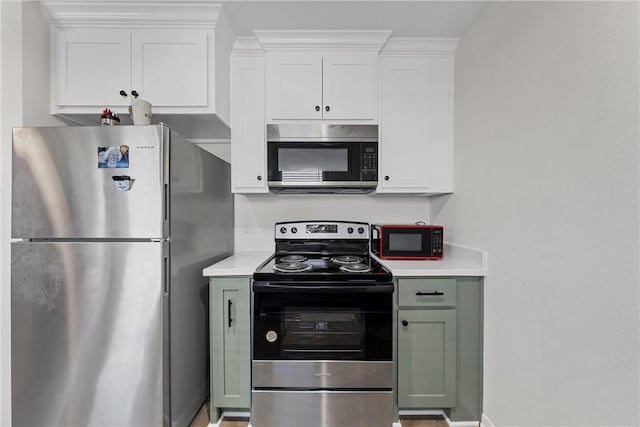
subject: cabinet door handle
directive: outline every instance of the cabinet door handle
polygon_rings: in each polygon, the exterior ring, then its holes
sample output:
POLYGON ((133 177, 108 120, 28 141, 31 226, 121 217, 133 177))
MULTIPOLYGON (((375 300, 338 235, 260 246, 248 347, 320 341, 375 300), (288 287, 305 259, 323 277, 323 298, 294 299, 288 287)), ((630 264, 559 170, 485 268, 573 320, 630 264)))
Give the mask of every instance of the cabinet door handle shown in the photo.
POLYGON ((127 92, 123 90, 120 90, 119 93, 121 96, 126 97, 128 96, 127 92))
POLYGON ((404 320, 402 320, 402 325, 405 327, 409 326, 408 325, 408 321, 404 320))
POLYGON ((228 301, 228 327, 230 328, 233 320, 231 315, 232 307, 232 301, 230 298, 228 301))
POLYGON ((387 181, 389 181, 390 177, 389 179, 389 176, 384 176, 384 180, 387 181))
POLYGON ((325 111, 329 112, 330 110, 330 106, 326 105, 328 106, 325 106, 325 111))
POLYGON ((261 181, 262 180, 262 176, 260 175, 258 175, 257 178, 258 181, 261 181))
POLYGON ((416 296, 443 296, 444 294, 444 293, 437 291, 429 292, 425 292, 417 291, 416 294, 416 296))
POLYGON ((320 110, 320 106, 318 105, 315 106, 315 111, 319 112, 320 110))
POLYGON ((131 94, 133 94, 131 95, 135 97, 133 98, 137 98, 139 95, 139 94, 136 90, 132 90, 131 94))

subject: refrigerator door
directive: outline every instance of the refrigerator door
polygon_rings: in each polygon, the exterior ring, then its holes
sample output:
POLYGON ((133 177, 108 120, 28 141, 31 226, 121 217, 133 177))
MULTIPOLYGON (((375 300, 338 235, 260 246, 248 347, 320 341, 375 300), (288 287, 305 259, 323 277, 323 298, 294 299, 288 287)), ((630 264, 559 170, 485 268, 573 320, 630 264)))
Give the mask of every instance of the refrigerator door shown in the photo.
POLYGON ((12 244, 11 332, 12 370, 12 419, 15 426, 118 426, 161 425, 168 415, 163 404, 163 388, 168 389, 168 383, 162 379, 167 368, 166 313, 167 302, 164 267, 168 264, 164 256, 166 243, 144 242, 19 242, 12 244))
POLYGON ((164 223, 168 214, 164 206, 165 195, 163 134, 167 129, 161 125, 147 126, 122 126, 31 128, 17 128, 13 130, 12 238, 160 238, 165 236, 164 223))

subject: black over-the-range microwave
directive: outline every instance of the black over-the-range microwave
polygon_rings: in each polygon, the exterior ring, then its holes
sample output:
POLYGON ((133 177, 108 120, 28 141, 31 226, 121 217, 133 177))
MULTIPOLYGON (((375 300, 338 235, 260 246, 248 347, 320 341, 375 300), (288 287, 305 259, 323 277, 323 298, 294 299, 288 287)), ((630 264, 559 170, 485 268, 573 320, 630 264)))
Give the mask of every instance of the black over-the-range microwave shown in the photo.
POLYGON ((267 155, 268 183, 270 191, 282 193, 367 193, 376 189, 378 177, 378 125, 289 124, 273 125, 269 124, 267 128, 267 155))

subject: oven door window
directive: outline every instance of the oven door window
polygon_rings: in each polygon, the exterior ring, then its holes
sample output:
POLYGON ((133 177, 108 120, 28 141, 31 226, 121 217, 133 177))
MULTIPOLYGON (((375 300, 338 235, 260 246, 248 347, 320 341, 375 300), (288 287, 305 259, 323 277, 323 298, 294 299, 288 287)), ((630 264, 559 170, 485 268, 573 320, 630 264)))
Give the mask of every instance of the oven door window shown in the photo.
POLYGON ((256 293, 254 301, 254 359, 353 360, 391 360, 392 318, 392 294, 374 295, 355 294, 351 295, 339 295, 291 293, 256 293))
POLYGON ((357 307, 332 310, 319 307, 302 308, 298 307, 287 307, 283 312, 283 332, 281 352, 292 355, 301 354, 324 353, 328 352, 335 353, 350 353, 354 356, 363 357, 366 349, 365 342, 366 331, 365 316, 357 307))

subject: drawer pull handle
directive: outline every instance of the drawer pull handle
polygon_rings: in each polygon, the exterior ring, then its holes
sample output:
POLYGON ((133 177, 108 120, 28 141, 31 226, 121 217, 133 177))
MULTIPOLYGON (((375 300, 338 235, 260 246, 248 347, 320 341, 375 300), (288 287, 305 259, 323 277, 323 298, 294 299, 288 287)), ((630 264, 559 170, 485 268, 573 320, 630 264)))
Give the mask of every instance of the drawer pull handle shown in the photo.
POLYGON ((430 292, 425 292, 417 291, 416 294, 416 296, 442 296, 445 294, 443 293, 438 291, 430 292))

